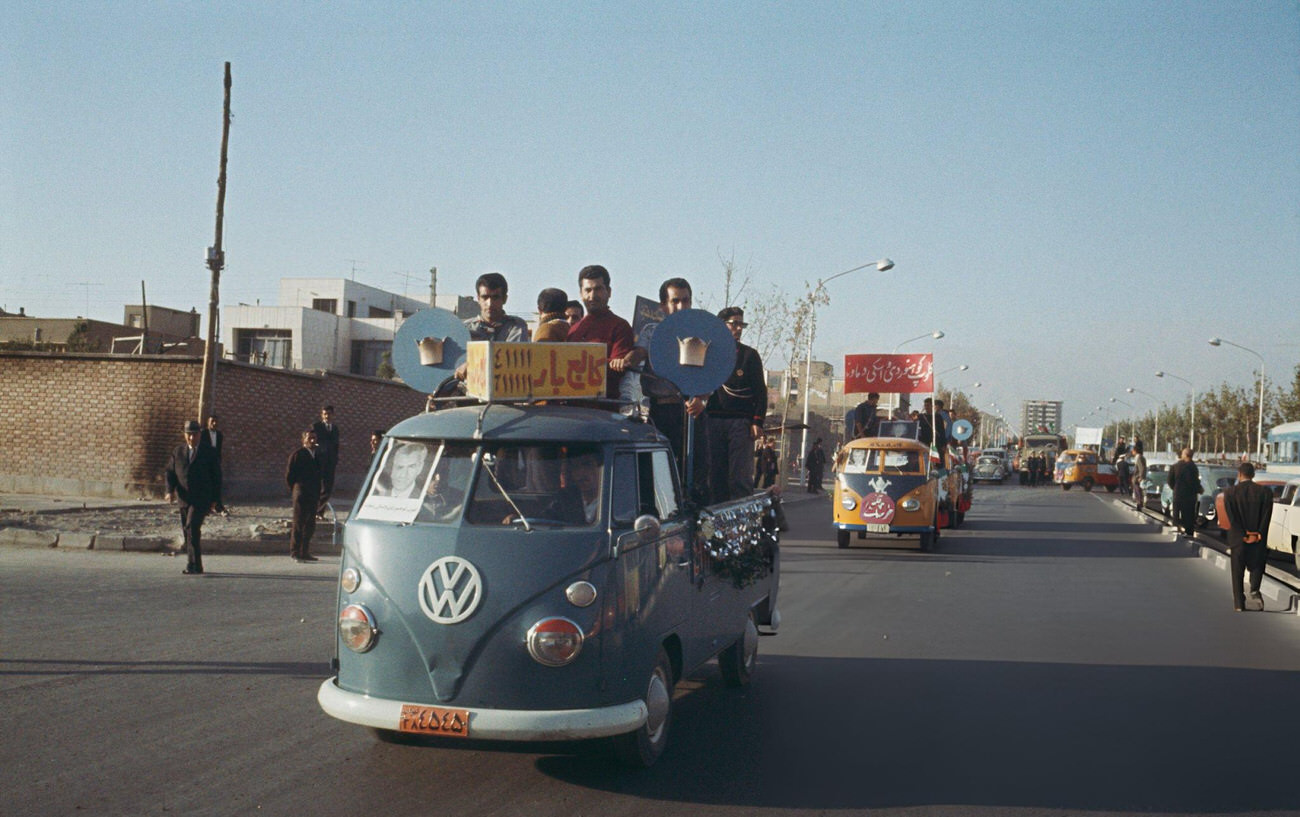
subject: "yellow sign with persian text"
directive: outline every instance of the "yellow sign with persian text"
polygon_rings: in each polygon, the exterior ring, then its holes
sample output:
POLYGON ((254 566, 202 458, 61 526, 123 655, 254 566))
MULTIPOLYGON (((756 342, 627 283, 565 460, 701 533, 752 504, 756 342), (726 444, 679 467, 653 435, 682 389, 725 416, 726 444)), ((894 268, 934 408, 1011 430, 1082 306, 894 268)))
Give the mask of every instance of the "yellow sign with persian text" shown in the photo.
POLYGON ((604 397, 608 358, 605 344, 600 343, 471 341, 468 345, 466 360, 466 391, 468 395, 484 400, 494 401, 544 399, 563 397, 604 397))

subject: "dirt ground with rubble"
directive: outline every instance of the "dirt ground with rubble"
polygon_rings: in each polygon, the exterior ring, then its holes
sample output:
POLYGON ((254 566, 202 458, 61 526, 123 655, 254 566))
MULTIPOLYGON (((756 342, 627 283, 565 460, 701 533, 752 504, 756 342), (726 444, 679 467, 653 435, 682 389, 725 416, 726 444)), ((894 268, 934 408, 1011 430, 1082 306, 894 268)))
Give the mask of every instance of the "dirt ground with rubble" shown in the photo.
MULTIPOLYGON (((12 510, 0 511, 0 528, 20 528, 30 530, 129 535, 147 537, 180 537, 178 506, 164 502, 143 505, 78 510, 40 511, 35 512, 12 510)), ((209 515, 203 525, 204 537, 212 539, 260 539, 287 536, 290 528, 290 505, 286 502, 282 504, 230 505, 226 514, 209 515)))

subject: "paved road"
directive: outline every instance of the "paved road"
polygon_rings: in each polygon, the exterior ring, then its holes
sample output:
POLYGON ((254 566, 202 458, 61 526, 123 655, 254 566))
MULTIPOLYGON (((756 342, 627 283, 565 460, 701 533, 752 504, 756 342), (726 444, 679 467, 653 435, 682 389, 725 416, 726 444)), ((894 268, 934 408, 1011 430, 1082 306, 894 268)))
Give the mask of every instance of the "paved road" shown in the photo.
POLYGON ((458 814, 579 815, 810 813, 1003 814, 1300 812, 1300 795, 1289 774, 1300 718, 1293 703, 1300 660, 1300 622, 1293 614, 1233 614, 1225 576, 1102 496, 1011 487, 983 489, 965 527, 944 535, 938 552, 835 546, 825 498, 790 507, 793 528, 783 543, 782 633, 763 640, 758 675, 748 691, 728 690, 710 667, 680 686, 673 744, 656 768, 632 775, 610 765, 599 751, 552 747, 443 749, 389 746, 321 714, 313 698, 331 652, 335 564, 300 566, 275 557, 213 556, 208 578, 183 580, 179 561, 156 555, 0 550, 0 691, 5 715, 0 760, 6 814, 458 814), (1238 776, 1258 765, 1251 789, 1238 776))

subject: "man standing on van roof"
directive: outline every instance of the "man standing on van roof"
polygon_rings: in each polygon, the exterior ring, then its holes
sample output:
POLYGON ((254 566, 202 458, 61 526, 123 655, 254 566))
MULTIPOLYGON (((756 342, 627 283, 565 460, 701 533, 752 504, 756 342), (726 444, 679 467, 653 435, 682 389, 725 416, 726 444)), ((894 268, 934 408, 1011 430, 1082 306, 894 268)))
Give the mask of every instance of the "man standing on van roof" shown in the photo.
MULTIPOLYGON (((508 283, 501 273, 491 272, 480 275, 476 281, 475 288, 480 315, 462 321, 469 331, 471 341, 529 342, 531 338, 527 323, 520 317, 507 315, 504 308, 508 298, 508 283)), ((466 374, 466 364, 461 363, 454 372, 456 379, 464 381, 466 374)))
MULTIPOLYGON (((645 375, 641 378, 642 389, 649 404, 649 416, 656 428, 667 437, 678 464, 679 474, 685 476, 685 445, 688 417, 699 417, 705 412, 707 396, 685 396, 668 380, 655 376, 648 359, 650 346, 659 323, 652 323, 641 330, 632 364, 646 362, 645 375)), ((693 440, 691 481, 692 499, 698 504, 702 505, 710 503, 709 478, 709 425, 706 421, 696 422, 693 440)), ((692 309, 693 293, 690 284, 683 277, 666 279, 659 288, 660 310, 666 317, 680 311, 692 309)))
POLYGON ((527 323, 521 318, 506 314, 504 307, 508 298, 508 284, 502 273, 490 272, 479 276, 475 288, 481 315, 463 321, 469 330, 471 340, 488 341, 527 342, 531 339, 527 323))
POLYGON ((854 408, 854 438, 873 437, 878 436, 880 420, 877 413, 877 409, 880 396, 878 393, 872 392, 867 395, 867 399, 854 408))
POLYGON ((567 338, 568 342, 600 342, 606 344, 609 374, 606 384, 606 396, 611 398, 619 396, 619 382, 623 373, 629 366, 634 365, 635 341, 630 323, 610 311, 608 304, 611 293, 609 272, 601 265, 589 265, 580 270, 578 277, 581 299, 587 311, 587 315, 570 328, 567 338))
POLYGON ((727 327, 736 343, 736 358, 730 377, 708 398, 707 409, 711 490, 713 502, 749 496, 754 490, 754 441, 761 438, 767 409, 767 388, 762 360, 756 349, 740 342, 742 331, 746 326, 743 309, 733 306, 722 309, 717 315, 727 327))

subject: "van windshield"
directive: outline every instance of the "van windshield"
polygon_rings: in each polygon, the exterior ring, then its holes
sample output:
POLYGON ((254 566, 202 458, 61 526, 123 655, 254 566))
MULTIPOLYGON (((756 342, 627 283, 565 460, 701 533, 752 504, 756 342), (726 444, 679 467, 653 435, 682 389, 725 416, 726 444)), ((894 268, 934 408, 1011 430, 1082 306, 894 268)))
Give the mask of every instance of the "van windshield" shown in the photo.
POLYGON ((467 523, 479 525, 573 526, 590 527, 602 520, 604 465, 601 447, 592 445, 546 443, 542 444, 495 444, 484 447, 465 516, 467 523))
POLYGON ((844 467, 844 473, 851 474, 879 473, 917 475, 923 474, 922 461, 917 451, 910 450, 902 451, 857 448, 849 450, 844 467))

